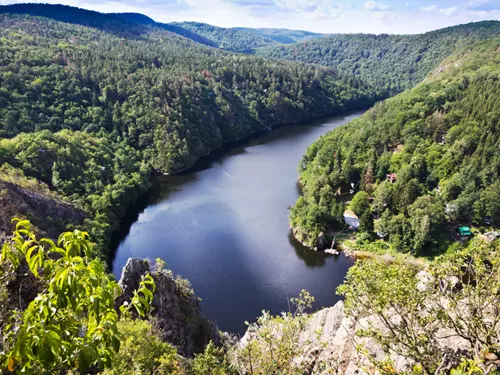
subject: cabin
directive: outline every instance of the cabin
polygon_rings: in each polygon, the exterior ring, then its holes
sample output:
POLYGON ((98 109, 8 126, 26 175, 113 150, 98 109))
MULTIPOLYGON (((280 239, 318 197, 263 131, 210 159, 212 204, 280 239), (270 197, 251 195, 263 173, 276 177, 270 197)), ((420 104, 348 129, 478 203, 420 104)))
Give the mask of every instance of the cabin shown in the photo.
POLYGON ((457 231, 461 239, 462 238, 468 238, 472 236, 472 233, 469 227, 467 226, 462 226, 457 228, 457 231))
POLYGON ((485 239, 489 242, 492 242, 500 238, 500 232, 496 231, 492 231, 484 234, 485 239))
POLYGON ((353 211, 349 210, 345 210, 344 215, 344 220, 348 226, 353 227, 351 228, 358 229, 360 225, 360 223, 359 219, 357 216, 353 211))
POLYGON ((395 183, 397 180, 397 174, 393 173, 389 174, 386 175, 386 180, 392 183, 395 183))

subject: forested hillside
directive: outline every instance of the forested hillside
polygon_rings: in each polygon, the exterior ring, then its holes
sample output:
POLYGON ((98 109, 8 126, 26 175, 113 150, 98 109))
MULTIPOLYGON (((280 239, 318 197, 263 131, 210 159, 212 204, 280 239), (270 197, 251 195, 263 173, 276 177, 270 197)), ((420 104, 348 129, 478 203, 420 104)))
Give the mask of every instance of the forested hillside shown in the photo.
POLYGON ((214 42, 203 37, 191 31, 176 25, 160 23, 144 15, 135 13, 111 13, 105 14, 98 12, 65 5, 31 4, 11 4, 13 5, 0 6, 0 14, 22 14, 45 17, 58 21, 96 28, 115 35, 119 37, 134 38, 140 38, 150 33, 155 28, 171 32, 192 40, 199 43, 214 47, 218 46, 214 42))
POLYGON ((322 37, 324 35, 311 32, 297 30, 275 29, 258 29, 238 27, 232 28, 224 28, 197 22, 181 22, 172 24, 183 28, 206 38, 214 43, 220 48, 232 51, 249 53, 253 53, 256 48, 273 45, 294 43, 299 41, 322 37))
MULTIPOLYGON (((290 44, 296 42, 303 41, 315 38, 320 38, 328 34, 320 34, 308 31, 300 30, 279 29, 265 28, 258 28, 256 29, 250 29, 262 34, 274 40, 279 43, 284 44, 290 44)), ((245 27, 241 29, 246 29, 245 27)))
MULTIPOLYGON (((210 375, 363 373, 437 375, 499 375, 500 362, 500 242, 478 237, 428 262, 400 254, 390 260, 358 260, 337 292, 346 299, 331 307, 309 315, 314 298, 305 289, 288 303, 288 311, 275 316, 264 310, 240 341, 221 332, 201 314, 199 301, 188 281, 164 268, 164 261, 129 260, 118 283, 98 256, 105 256, 109 238, 127 209, 148 186, 152 173, 179 173, 216 148, 261 130, 373 105, 376 100, 426 79, 415 87, 376 105, 360 118, 325 135, 309 147, 299 166, 302 195, 291 210, 291 224, 297 237, 308 245, 344 233, 344 209, 348 206, 361 220, 356 242, 367 248, 382 243, 402 253, 425 255, 444 251, 456 226, 500 227, 500 38, 468 44, 498 34, 498 22, 488 22, 452 28, 419 36, 336 36, 339 46, 317 56, 332 56, 332 60, 316 61, 333 67, 235 54, 210 46, 213 40, 176 25, 161 25, 140 14, 102 14, 69 7, 27 4, 0 8, 0 374, 210 375)), ((262 30, 263 40, 309 37, 306 32, 262 30)), ((258 39, 235 36, 235 49, 258 39)), ((309 41, 301 46, 323 45, 324 41, 309 41)))
POLYGON ((348 125, 331 132, 310 146, 300 165, 303 194, 291 212, 291 222, 299 238, 313 247, 320 232, 335 232, 343 221, 343 200, 340 195, 349 192, 352 183, 357 193, 351 203, 353 209, 361 218, 362 239, 374 240, 374 229, 399 251, 423 254, 430 250, 437 251, 444 245, 453 227, 473 222, 482 225, 500 225, 500 129, 498 125, 500 102, 500 40, 496 40, 481 43, 445 61, 419 86, 377 105, 363 116, 348 125))
POLYGON ((345 35, 337 34, 290 45, 271 46, 257 50, 257 55, 265 57, 291 60, 318 64, 335 68, 344 73, 356 75, 368 83, 376 85, 390 94, 410 88, 421 81, 424 77, 444 59, 454 52, 472 44, 477 41, 500 36, 500 23, 494 20, 451 27, 419 35, 370 35, 366 34, 352 35, 345 35))
POLYGON ((160 29, 171 32, 205 45, 236 52, 253 53, 255 48, 272 45, 283 44, 289 44, 308 39, 321 37, 324 35, 311 32, 298 30, 275 29, 231 28, 224 28, 196 22, 181 22, 165 23, 157 22, 149 17, 138 13, 101 13, 64 5, 30 4, 14 4, 6 6, 0 6, 0 13, 9 13, 26 14, 45 17, 64 22, 98 28, 104 31, 123 37, 133 37, 138 38, 150 32, 152 28, 160 29))
POLYGON ((278 44, 275 40, 269 37, 259 33, 255 29, 233 28, 224 28, 197 22, 182 22, 173 24, 200 35, 214 42, 216 46, 222 49, 239 52, 252 52, 255 48, 269 45, 278 44))
MULTIPOLYGON (((337 74, 335 70, 297 63, 272 61, 241 55, 235 55, 216 49, 206 47, 160 28, 149 26, 122 29, 117 17, 96 19, 94 12, 90 12, 84 23, 90 18, 100 27, 90 27, 56 21, 52 19, 24 15, 0 14, 0 138, 0 164, 8 164, 22 171, 18 174, 37 179, 85 212, 94 237, 103 246, 125 210, 147 186, 151 170, 167 173, 176 172, 191 166, 201 157, 225 143, 241 139, 261 129, 304 121, 317 117, 369 106, 377 99, 377 92, 357 79, 337 74)), ((56 12, 60 7, 44 6, 56 12)))

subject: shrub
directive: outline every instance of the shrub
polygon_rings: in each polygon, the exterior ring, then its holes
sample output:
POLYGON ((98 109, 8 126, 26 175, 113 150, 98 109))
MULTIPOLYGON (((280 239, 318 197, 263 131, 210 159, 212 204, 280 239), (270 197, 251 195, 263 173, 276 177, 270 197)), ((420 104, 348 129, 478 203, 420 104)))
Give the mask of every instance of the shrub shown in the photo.
POLYGON ((159 332, 157 332, 151 323, 147 321, 124 319, 118 323, 118 330, 124 336, 119 352, 114 357, 110 368, 104 371, 101 375, 178 375, 182 374, 180 359, 176 349, 170 344, 161 341, 159 332))

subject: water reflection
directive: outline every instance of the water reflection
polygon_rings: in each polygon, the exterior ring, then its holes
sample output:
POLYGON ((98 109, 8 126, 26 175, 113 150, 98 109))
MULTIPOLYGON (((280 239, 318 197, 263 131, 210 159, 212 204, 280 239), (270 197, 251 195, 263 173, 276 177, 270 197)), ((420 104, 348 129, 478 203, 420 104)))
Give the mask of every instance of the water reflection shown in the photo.
POLYGON ((307 267, 312 267, 310 268, 318 267, 322 267, 325 265, 327 258, 336 258, 336 256, 331 255, 320 252, 316 252, 312 251, 304 246, 295 238, 290 229, 288 236, 289 241, 291 245, 294 249, 296 253, 297 257, 303 260, 307 267))
POLYGON ((335 289, 342 281, 352 262, 343 256, 335 257, 307 250, 291 236, 288 224, 289 206, 298 198, 297 166, 307 147, 317 138, 331 129, 345 123, 359 115, 355 114, 308 125, 283 128, 265 134, 237 146, 228 153, 221 150, 210 158, 204 159, 192 169, 176 176, 156 176, 151 193, 136 208, 125 223, 113 265, 114 274, 118 274, 129 257, 162 258, 173 271, 182 275, 190 280, 197 295, 201 297, 203 312, 224 330, 242 333, 245 328, 242 322, 254 320, 263 308, 277 314, 288 309, 288 299, 298 295, 301 289, 306 289, 316 297, 316 308, 333 304, 339 297, 335 295, 335 289))

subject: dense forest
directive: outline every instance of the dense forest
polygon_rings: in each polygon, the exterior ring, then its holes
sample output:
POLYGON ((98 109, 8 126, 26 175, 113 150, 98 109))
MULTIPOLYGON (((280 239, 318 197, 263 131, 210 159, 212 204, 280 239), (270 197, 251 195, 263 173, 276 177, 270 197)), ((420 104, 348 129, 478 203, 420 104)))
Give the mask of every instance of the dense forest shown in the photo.
MULTIPOLYGON (((231 53, 209 46, 218 45, 226 36, 234 43, 249 45, 263 37, 273 41, 284 36, 296 40, 315 36, 306 32, 269 29, 211 29, 217 36, 201 33, 199 29, 209 27, 198 24, 160 24, 142 15, 131 13, 104 14, 66 6, 20 4, 0 7, 0 164, 10 184, 2 183, 2 192, 12 192, 17 185, 15 202, 24 201, 22 211, 47 235, 49 222, 61 229, 70 223, 43 220, 40 207, 60 207, 66 213, 54 216, 79 219, 72 223, 85 226, 103 249, 127 209, 147 189, 151 172, 174 173, 190 167, 199 159, 225 143, 239 140, 257 131, 369 106, 392 92, 413 84, 436 66, 438 60, 458 46, 499 33, 498 22, 485 22, 455 27, 417 36, 336 36, 308 41, 273 51, 286 51, 290 48, 302 48, 304 60, 332 65, 327 60, 307 58, 308 48, 338 40, 339 48, 320 49, 319 56, 353 57, 357 62, 346 59, 335 68, 231 53), (40 205, 30 196, 30 191, 39 194, 40 205)), ((16 211, 4 197, 0 202, 7 212, 16 211)), ((433 108, 439 112, 444 117, 448 110, 433 108)), ((343 164, 344 153, 335 157, 343 164)), ((4 219, 2 233, 9 226, 4 219)), ((314 217, 323 216, 322 211, 316 211, 314 217)), ((387 104, 383 104, 372 111, 377 112, 387 104)))
POLYGON ((417 254, 442 250, 456 226, 476 223, 479 227, 500 224, 500 151, 498 120, 500 104, 500 41, 497 39, 477 44, 446 60, 420 86, 378 104, 359 119, 322 137, 308 149, 301 162, 300 169, 303 192, 292 211, 291 221, 298 237, 313 247, 320 232, 335 232, 343 221, 345 201, 341 196, 353 188, 357 191, 349 205, 360 218, 361 239, 372 241, 376 232, 399 251, 417 254))
POLYGON ((270 45, 276 44, 276 40, 257 32, 253 29, 233 28, 225 28, 214 26, 208 24, 196 22, 183 22, 174 24, 198 34, 212 41, 220 48, 239 52, 252 52, 255 48, 270 45))
POLYGON ((15 4, 7 6, 0 6, 0 13, 14 13, 45 17, 64 22, 97 28, 118 36, 137 37, 149 33, 152 28, 162 29, 179 35, 205 45, 236 52, 253 53, 256 48, 265 46, 281 44, 289 44, 308 39, 321 37, 324 35, 306 31, 281 29, 256 29, 239 27, 233 28, 224 28, 196 22, 181 22, 165 23, 157 22, 143 14, 135 13, 112 13, 104 14, 97 12, 63 5, 31 4, 15 4))
MULTIPOLYGON (((130 205, 148 188, 151 173, 177 173, 225 143, 239 140, 257 131, 372 105, 375 101, 427 78, 415 87, 376 105, 360 118, 319 138, 306 152, 299 167, 303 194, 291 210, 291 223, 298 238, 313 247, 321 236, 343 232, 346 205, 361 219, 356 241, 368 248, 380 238, 398 252, 419 255, 442 252, 457 225, 498 226, 500 222, 500 38, 468 44, 498 34, 496 21, 462 26, 417 36, 342 36, 261 50, 262 54, 288 58, 286 51, 309 51, 310 46, 340 45, 321 49, 316 62, 309 53, 293 55, 295 59, 325 64, 331 67, 230 53, 219 49, 220 35, 202 35, 177 25, 159 24, 140 14, 102 14, 69 7, 25 4, 0 8, 0 374, 205 375, 369 373, 429 375, 494 375, 500 373, 500 242, 476 238, 447 248, 453 250, 430 261, 416 261, 406 254, 397 254, 392 261, 358 260, 337 292, 346 299, 328 310, 334 315, 309 315, 314 298, 306 291, 289 300, 289 311, 276 316, 264 311, 241 340, 219 332, 200 314, 199 303, 188 281, 163 268, 166 264, 158 258, 155 263, 136 259, 119 284, 102 261, 109 238, 130 205)), ((232 50, 250 42, 281 43, 312 37, 305 32, 263 29, 258 39, 249 29, 237 29, 232 50)))
POLYGON ((236 29, 252 31, 266 36, 267 37, 272 39, 276 42, 282 44, 290 44, 315 38, 320 38, 328 34, 321 34, 308 31, 300 30, 279 29, 267 28, 243 28, 241 27, 236 29))
MULTIPOLYGON (((369 106, 380 97, 374 89, 355 78, 338 74, 333 69, 290 62, 265 60, 261 58, 233 54, 204 46, 161 28, 136 24, 135 28, 124 27, 117 15, 111 15, 109 21, 103 14, 65 7, 64 17, 73 21, 65 23, 46 18, 4 13, 0 15, 0 134, 0 164, 12 166, 21 172, 16 174, 36 179, 86 213, 89 230, 103 248, 125 210, 147 187, 152 169, 164 173, 178 172, 193 165, 199 159, 225 143, 238 140, 260 130, 369 106), (82 24, 99 24, 103 27, 88 27, 75 24, 77 18, 82 24)), ((31 216, 34 223, 44 223, 31 216)))
POLYGON ((159 23, 144 15, 135 13, 111 13, 105 14, 97 12, 65 5, 29 4, 12 4, 7 6, 0 6, 0 14, 24 14, 34 16, 46 17, 58 21, 96 28, 120 37, 139 38, 143 35, 148 34, 152 28, 161 29, 174 33, 199 43, 213 47, 217 47, 216 43, 182 27, 172 24, 159 23))
POLYGON ((371 35, 367 34, 349 35, 333 35, 289 45, 271 46, 258 49, 257 55, 270 58, 286 59, 329 66, 347 74, 354 74, 367 82, 385 90, 389 95, 412 87, 419 82, 444 59, 459 49, 470 45, 477 41, 500 36, 500 22, 494 21, 486 21, 477 23, 466 24, 417 35, 371 35))
POLYGON ((297 30, 275 29, 256 29, 239 27, 231 28, 224 28, 197 22, 181 22, 172 24, 202 36, 213 42, 220 48, 236 52, 253 53, 256 48, 267 46, 282 44, 290 44, 305 40, 322 37, 324 35, 311 32, 297 30))

